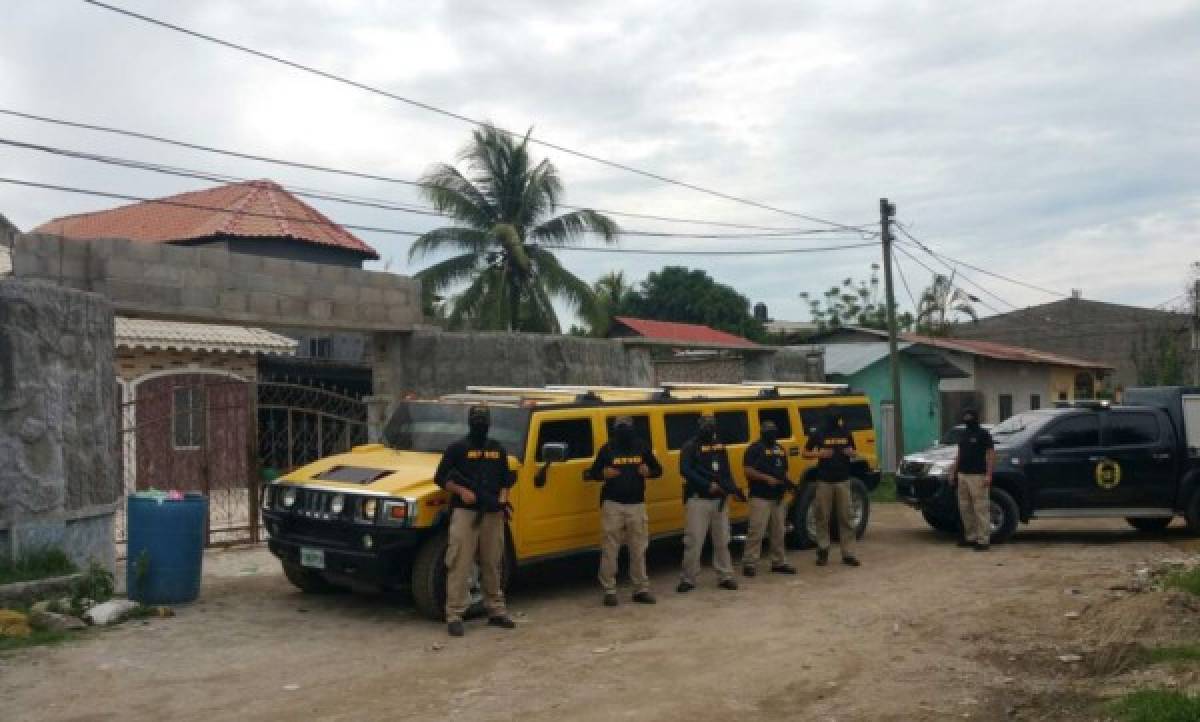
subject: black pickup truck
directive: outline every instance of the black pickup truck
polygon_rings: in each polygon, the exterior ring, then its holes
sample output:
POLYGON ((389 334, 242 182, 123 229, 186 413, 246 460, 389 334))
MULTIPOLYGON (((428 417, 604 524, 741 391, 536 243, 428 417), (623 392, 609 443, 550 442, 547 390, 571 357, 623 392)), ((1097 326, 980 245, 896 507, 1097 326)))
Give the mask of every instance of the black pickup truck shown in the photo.
MULTIPOLYGON (((1200 387, 1147 387, 1127 389, 1121 404, 1087 401, 1018 414, 990 429, 996 445, 996 458, 991 495, 992 541, 1000 543, 1012 536, 1020 523, 1049 518, 1123 518, 1140 531, 1162 531, 1177 516, 1183 516, 1191 533, 1200 534, 1200 413, 1200 387)), ((954 446, 942 446, 904 457, 897 475, 898 497, 921 511, 928 524, 942 532, 958 532, 960 525, 955 490, 949 483, 948 473, 958 448, 954 446)))

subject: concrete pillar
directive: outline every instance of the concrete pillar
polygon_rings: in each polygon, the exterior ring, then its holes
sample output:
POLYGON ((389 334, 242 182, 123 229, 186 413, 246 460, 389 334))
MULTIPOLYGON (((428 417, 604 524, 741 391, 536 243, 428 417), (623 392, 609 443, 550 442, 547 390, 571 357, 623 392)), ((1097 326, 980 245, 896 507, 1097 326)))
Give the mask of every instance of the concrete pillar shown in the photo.
POLYGON ((384 443, 384 429, 389 418, 396 405, 395 397, 388 395, 373 395, 363 397, 367 412, 367 437, 368 443, 384 443))

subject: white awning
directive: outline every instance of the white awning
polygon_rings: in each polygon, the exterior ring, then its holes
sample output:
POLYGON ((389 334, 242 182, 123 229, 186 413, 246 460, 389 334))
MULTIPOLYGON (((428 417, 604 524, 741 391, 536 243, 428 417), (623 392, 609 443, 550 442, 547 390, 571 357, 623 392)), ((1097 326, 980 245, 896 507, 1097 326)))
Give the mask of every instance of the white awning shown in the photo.
POLYGON ((261 328, 117 317, 115 321, 115 340, 117 348, 159 350, 198 351, 256 354, 294 355, 298 345, 297 341, 261 328))

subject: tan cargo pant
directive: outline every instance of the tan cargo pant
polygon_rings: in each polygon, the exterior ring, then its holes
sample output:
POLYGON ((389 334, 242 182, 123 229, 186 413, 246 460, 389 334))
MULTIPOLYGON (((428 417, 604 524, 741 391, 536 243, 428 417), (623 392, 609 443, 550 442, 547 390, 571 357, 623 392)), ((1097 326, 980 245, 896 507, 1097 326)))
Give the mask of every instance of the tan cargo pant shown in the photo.
POLYGON ((502 585, 502 569, 505 553, 505 521, 503 512, 487 512, 479 525, 475 526, 477 511, 457 508, 452 513, 448 535, 448 544, 445 561, 447 570, 446 585, 446 622, 461 621, 470 603, 469 592, 474 563, 478 555, 485 605, 490 616, 506 616, 505 600, 502 585))
POLYGON ((990 543, 991 527, 989 489, 985 483, 986 476, 982 474, 964 474, 958 473, 957 496, 963 530, 964 539, 969 542, 986 545, 990 543))
POLYGON ((836 507, 840 549, 843 558, 855 557, 856 532, 852 515, 852 484, 849 480, 840 482, 816 481, 813 505, 816 531, 816 542, 818 549, 828 550, 830 546, 830 521, 832 513, 836 507))
POLYGON ((742 558, 742 567, 755 567, 760 557, 764 538, 769 535, 769 556, 772 566, 779 566, 787 563, 785 543, 785 530, 788 507, 784 500, 769 500, 751 496, 749 507, 749 528, 742 558))
POLYGON ((685 506, 685 527, 683 564, 681 580, 694 585, 701 568, 700 560, 705 538, 711 533, 713 549, 713 567, 720 581, 733 578, 732 562, 729 548, 730 530, 727 505, 720 505, 720 500, 693 498, 687 500, 685 506))
POLYGON ((623 544, 629 549, 630 577, 635 593, 649 591, 649 581, 646 569, 646 551, 648 544, 648 520, 645 503, 627 504, 606 500, 601 506, 601 514, 603 534, 601 559, 598 578, 606 593, 615 593, 619 551, 623 544))

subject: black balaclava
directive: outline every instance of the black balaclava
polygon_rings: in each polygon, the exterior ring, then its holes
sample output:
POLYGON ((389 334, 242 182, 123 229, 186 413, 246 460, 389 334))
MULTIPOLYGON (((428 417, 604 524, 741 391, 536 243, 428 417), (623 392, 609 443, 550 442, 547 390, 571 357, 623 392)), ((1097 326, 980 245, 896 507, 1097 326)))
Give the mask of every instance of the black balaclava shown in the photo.
POLYGON ((761 425, 761 436, 763 443, 769 446, 774 445, 778 439, 778 429, 776 424, 771 421, 764 421, 761 425))
POLYGON ((472 444, 476 446, 481 446, 486 442, 490 426, 490 412, 487 407, 481 406, 472 406, 468 412, 468 437, 472 444))
POLYGON ((634 439, 634 426, 632 418, 627 416, 621 416, 614 419, 612 430, 612 438, 614 445, 623 450, 627 450, 632 447, 634 439))
POLYGON ((978 414, 973 409, 968 409, 963 412, 962 417, 962 421, 965 426, 970 429, 978 428, 979 422, 978 414))
POLYGON ((713 416, 705 415, 700 417, 699 424, 699 439, 706 443, 713 443, 717 437, 717 427, 715 418, 713 416))

